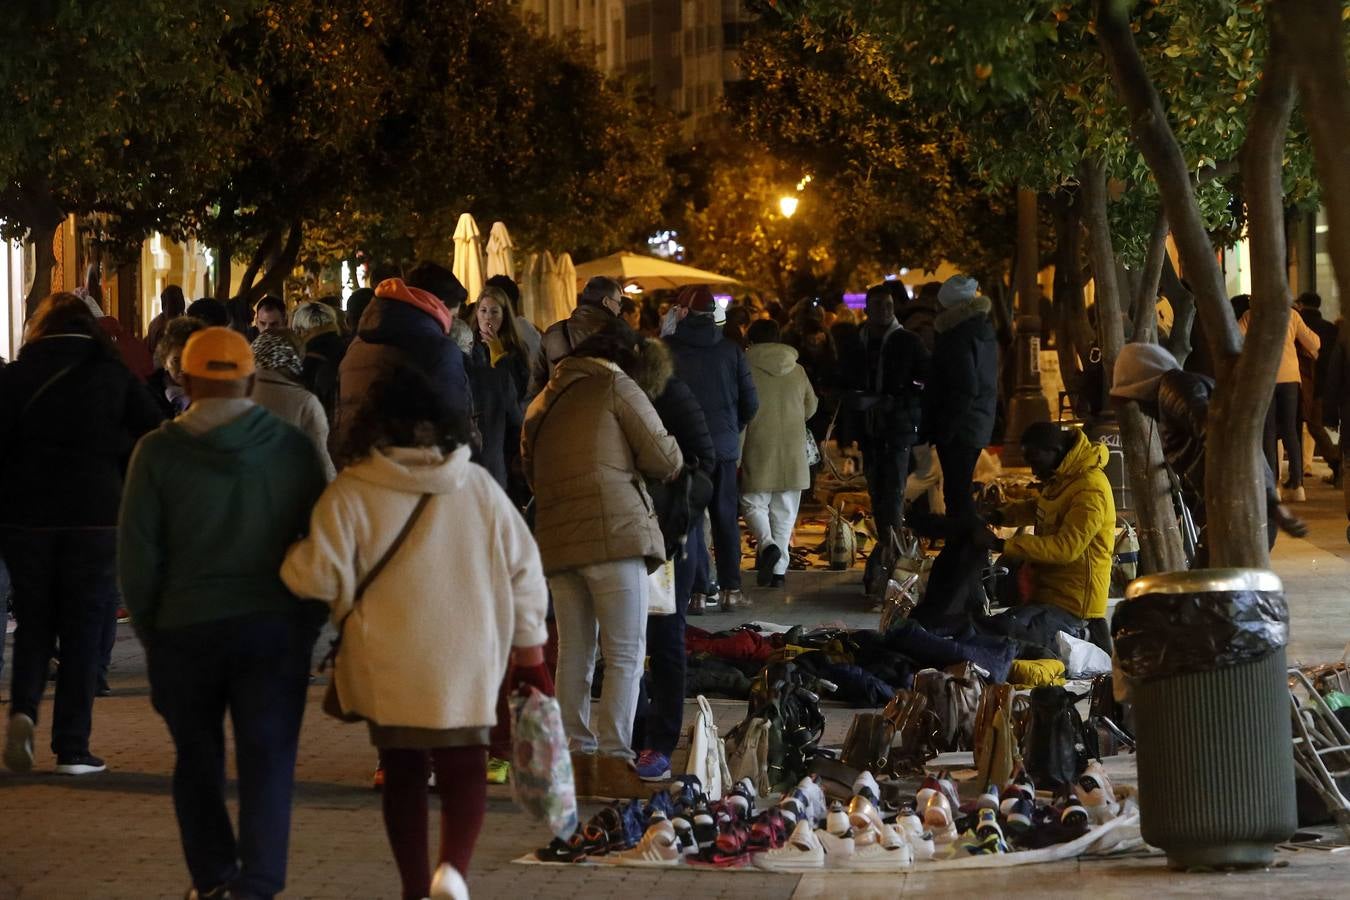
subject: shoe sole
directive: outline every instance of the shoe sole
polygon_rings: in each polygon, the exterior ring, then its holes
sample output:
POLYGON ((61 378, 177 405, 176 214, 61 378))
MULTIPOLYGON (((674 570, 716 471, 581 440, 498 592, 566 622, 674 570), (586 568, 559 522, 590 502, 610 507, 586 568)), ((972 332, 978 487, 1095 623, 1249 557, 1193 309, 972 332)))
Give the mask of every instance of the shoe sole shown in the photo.
POLYGON ((656 783, 668 781, 672 780, 672 775, 671 770, 667 769, 663 774, 649 776, 638 774, 639 780, 645 783, 656 783))
POLYGON ((754 858, 753 863, 754 867, 764 871, 781 872, 809 872, 818 871, 824 868, 825 864, 823 859, 815 862, 805 862, 782 864, 771 861, 754 858))
POLYGON ((77 765, 58 765, 55 770, 55 774, 65 776, 79 776, 102 773, 107 769, 106 765, 97 767, 81 764, 77 765))
POLYGON ((26 774, 32 771, 34 760, 33 745, 34 725, 25 715, 19 715, 10 718, 4 754, 4 765, 11 771, 18 774, 26 774))

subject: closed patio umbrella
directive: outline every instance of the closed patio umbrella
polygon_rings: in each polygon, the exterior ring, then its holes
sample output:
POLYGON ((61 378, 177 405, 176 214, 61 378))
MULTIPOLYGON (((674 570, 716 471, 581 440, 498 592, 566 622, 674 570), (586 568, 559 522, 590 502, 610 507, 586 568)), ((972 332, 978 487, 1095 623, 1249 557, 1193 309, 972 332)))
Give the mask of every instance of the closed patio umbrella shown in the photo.
POLYGON ((471 214, 465 212, 459 219, 454 235, 455 250, 454 255, 453 272, 466 290, 470 301, 476 301, 482 290, 485 280, 483 255, 479 230, 471 214))
POLYGON ((487 255, 486 274, 488 278, 498 275, 504 275, 515 281, 516 274, 511 237, 504 222, 498 221, 492 225, 487 245, 487 255))

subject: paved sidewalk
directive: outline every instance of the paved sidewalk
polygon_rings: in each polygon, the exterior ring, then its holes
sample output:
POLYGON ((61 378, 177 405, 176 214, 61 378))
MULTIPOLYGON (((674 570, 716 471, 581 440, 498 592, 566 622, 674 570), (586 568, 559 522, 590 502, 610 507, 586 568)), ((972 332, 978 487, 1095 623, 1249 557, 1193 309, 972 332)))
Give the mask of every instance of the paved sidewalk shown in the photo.
MULTIPOLYGON (((122 626, 115 655, 114 696, 97 701, 94 750, 109 759, 110 772, 77 780, 56 780, 42 730, 37 775, 19 778, 0 771, 0 898, 180 898, 187 885, 169 794, 173 750, 162 722, 150 709, 143 657, 128 627, 122 626)), ((908 875, 782 875, 516 866, 509 861, 547 841, 547 834, 514 809, 507 788, 491 788, 488 815, 469 882, 475 898, 574 897, 595 900, 696 896, 702 899, 977 896, 1015 891, 1034 897, 1236 895, 1321 898, 1345 895, 1350 878, 1350 853, 1280 853, 1278 868, 1249 874, 1179 875, 1168 872, 1160 859, 1051 864, 984 873, 908 875)), ((382 829, 379 795, 368 787, 374 758, 362 727, 340 725, 320 713, 321 687, 314 687, 303 734, 292 835, 288 897, 339 898, 396 897, 398 881, 382 829)), ((1291 658, 1309 661, 1338 658, 1350 634, 1350 555, 1339 494, 1310 478, 1310 502, 1300 507, 1315 529, 1307 541, 1280 540, 1274 566, 1285 579, 1293 616, 1291 658)), ((862 627, 876 623, 857 590, 857 573, 812 572, 790 574, 790 590, 777 596, 755 590, 754 618, 785 623, 835 621, 862 627)), ((841 740, 853 711, 830 709, 827 742, 841 740)), ((743 715, 743 703, 715 702, 719 718, 729 726, 743 715)), ((694 620, 705 628, 733 622, 729 615, 694 620)))

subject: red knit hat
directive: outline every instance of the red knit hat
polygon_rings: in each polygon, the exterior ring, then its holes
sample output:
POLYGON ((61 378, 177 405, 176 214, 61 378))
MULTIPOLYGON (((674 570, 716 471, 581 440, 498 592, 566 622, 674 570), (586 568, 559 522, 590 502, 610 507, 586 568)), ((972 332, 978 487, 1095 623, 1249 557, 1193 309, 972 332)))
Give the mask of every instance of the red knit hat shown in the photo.
POLYGON ((677 298, 678 305, 688 309, 693 312, 714 312, 716 305, 714 297, 709 287, 701 286, 691 286, 683 288, 677 298))

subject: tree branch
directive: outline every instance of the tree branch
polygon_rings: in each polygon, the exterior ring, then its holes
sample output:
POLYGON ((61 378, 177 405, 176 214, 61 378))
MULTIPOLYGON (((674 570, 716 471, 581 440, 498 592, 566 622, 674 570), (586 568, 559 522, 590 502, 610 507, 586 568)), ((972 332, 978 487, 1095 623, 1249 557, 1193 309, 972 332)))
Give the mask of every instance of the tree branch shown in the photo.
POLYGON ((1165 211, 1160 209, 1151 232, 1147 251, 1134 303, 1134 329, 1133 340, 1137 342, 1157 342, 1157 300, 1164 262, 1167 258, 1166 243, 1170 230, 1165 211))

